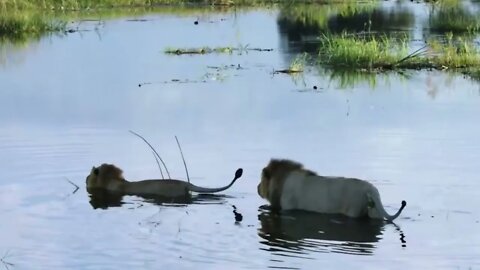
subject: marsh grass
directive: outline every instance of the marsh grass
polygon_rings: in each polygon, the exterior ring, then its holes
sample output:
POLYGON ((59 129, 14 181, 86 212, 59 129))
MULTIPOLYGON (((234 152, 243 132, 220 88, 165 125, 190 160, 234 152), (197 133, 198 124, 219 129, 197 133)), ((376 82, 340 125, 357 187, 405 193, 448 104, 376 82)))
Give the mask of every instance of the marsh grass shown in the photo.
POLYGON ((405 38, 397 40, 386 36, 378 37, 373 36, 369 37, 343 34, 339 36, 327 35, 323 37, 319 55, 319 62, 324 65, 328 66, 355 69, 364 69, 371 70, 378 69, 382 70, 399 69, 420 69, 425 68, 448 69, 475 67, 480 66, 480 50, 471 42, 460 38, 453 40, 452 36, 445 42, 430 40, 425 48, 412 53, 408 45, 408 40, 405 38))
POLYGON ((24 12, 11 12, 13 13, 0 12, 0 38, 18 39, 22 39, 27 36, 34 37, 38 36, 47 32, 62 31, 66 29, 66 22, 52 18, 48 14, 44 14, 24 12))
POLYGON ((406 57, 408 53, 406 44, 406 40, 401 40, 400 42, 396 42, 386 36, 380 37, 369 37, 344 34, 340 36, 330 35, 324 35, 321 41, 320 54, 320 61, 325 64, 330 65, 350 67, 371 68, 376 68, 390 66, 406 57))
POLYGON ((16 9, 6 10, 0 8, 0 40, 6 40, 16 42, 22 42, 25 40, 33 40, 50 33, 61 34, 70 30, 74 30, 86 20, 100 22, 105 20, 122 18, 129 19, 134 19, 139 16, 143 16, 151 14, 174 14, 177 16, 194 16, 192 15, 202 16, 210 14, 225 14, 233 11, 225 7, 203 7, 165 6, 160 8, 145 7, 125 8, 115 8, 93 9, 77 11, 73 11, 67 10, 63 11, 55 10, 36 10, 26 9, 22 10, 16 9))
POLYGON ((279 3, 286 2, 283 0, 0 0, 0 9, 15 9, 58 10, 83 10, 118 7, 150 7, 162 5, 180 5, 184 4, 215 5, 243 5, 256 6, 266 4, 279 3))

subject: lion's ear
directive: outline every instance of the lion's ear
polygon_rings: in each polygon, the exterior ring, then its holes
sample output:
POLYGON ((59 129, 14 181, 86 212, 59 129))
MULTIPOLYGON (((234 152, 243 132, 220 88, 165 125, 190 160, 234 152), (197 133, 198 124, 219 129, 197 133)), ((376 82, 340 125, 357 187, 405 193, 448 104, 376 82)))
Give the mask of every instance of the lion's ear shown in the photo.
POLYGON ((93 169, 93 173, 96 175, 100 174, 99 173, 99 169, 94 167, 93 169))

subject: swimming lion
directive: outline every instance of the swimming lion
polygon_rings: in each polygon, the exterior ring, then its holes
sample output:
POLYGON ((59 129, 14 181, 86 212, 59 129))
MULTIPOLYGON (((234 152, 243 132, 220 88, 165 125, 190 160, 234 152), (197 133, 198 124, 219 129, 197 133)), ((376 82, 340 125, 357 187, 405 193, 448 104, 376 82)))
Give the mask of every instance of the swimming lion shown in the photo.
POLYGON ((310 211, 328 214, 342 214, 352 218, 368 217, 374 219, 385 219, 391 222, 398 217, 406 205, 406 201, 402 201, 400 209, 395 215, 389 215, 385 210, 380 199, 379 193, 376 187, 367 181, 353 178, 319 176, 315 172, 304 169, 302 164, 286 159, 272 159, 267 166, 263 168, 261 175, 261 180, 257 187, 258 194, 269 202, 272 208, 280 210, 301 210, 310 211))
POLYGON ((151 196, 178 197, 189 196, 189 192, 204 193, 215 193, 223 191, 231 187, 243 174, 243 169, 240 168, 236 171, 234 179, 226 186, 218 188, 207 188, 197 186, 182 180, 168 179, 151 179, 132 182, 126 180, 123 175, 123 171, 119 168, 112 164, 105 164, 105 163, 97 167, 92 167, 90 174, 87 176, 86 181, 87 191, 92 190, 99 189, 126 195, 151 196))

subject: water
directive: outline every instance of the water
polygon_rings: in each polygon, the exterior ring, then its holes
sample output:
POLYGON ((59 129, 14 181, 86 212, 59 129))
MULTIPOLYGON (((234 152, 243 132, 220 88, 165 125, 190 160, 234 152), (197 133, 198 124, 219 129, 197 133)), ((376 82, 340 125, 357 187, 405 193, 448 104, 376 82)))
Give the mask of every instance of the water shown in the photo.
MULTIPOLYGON (((0 256, 7 254, 1 263, 12 269, 146 269, 163 268, 248 269, 287 268, 310 269, 321 266, 330 269, 476 269, 480 267, 480 218, 477 177, 480 154, 478 116, 480 112, 480 86, 469 78, 437 71, 407 72, 406 76, 380 75, 366 78, 331 77, 329 72, 312 66, 300 78, 271 73, 276 69, 286 68, 297 53, 307 49, 316 30, 304 31, 296 26, 303 39, 291 38, 278 9, 253 9, 222 12, 196 12, 184 14, 165 12, 115 18, 100 25, 96 22, 84 22, 81 26, 90 31, 43 38, 20 47, 4 44, 0 72, 0 213, 0 256), (357 177, 372 181, 379 189, 388 212, 395 212, 404 198, 409 204, 395 224, 357 222, 343 218, 303 213, 290 213, 280 216, 271 213, 256 193, 260 172, 272 156, 295 159, 321 174, 357 177), (186 179, 174 136, 179 137, 193 183, 211 187, 225 185, 240 166, 245 174, 232 188, 219 195, 197 197, 188 205, 157 204, 135 197, 125 197, 114 203, 91 200, 85 190, 85 179, 91 168, 105 162, 115 164, 123 169, 127 179, 136 180, 159 176, 154 158, 146 145, 127 130, 140 132, 157 148, 175 178, 186 179), (165 47, 247 46, 274 49, 270 52, 250 51, 241 53, 186 56, 163 55, 165 47), (234 222, 233 205, 243 216, 243 222, 234 222), (174 83, 171 79, 187 80, 191 83, 174 83), (75 188, 67 179, 80 187, 74 194, 75 188)), ((383 31, 422 31, 414 25, 394 26, 383 31)), ((420 11, 413 3, 404 13, 420 11)))

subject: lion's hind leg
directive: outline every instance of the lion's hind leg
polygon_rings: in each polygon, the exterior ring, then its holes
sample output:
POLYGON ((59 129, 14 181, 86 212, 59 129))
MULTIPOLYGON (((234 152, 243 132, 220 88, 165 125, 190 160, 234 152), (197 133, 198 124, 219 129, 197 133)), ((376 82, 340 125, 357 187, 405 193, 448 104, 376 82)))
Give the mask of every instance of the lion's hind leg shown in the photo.
POLYGON ((382 219, 383 217, 384 216, 380 214, 377 207, 378 207, 375 202, 375 200, 371 194, 369 192, 367 195, 367 202, 366 211, 368 216, 373 219, 382 219))

